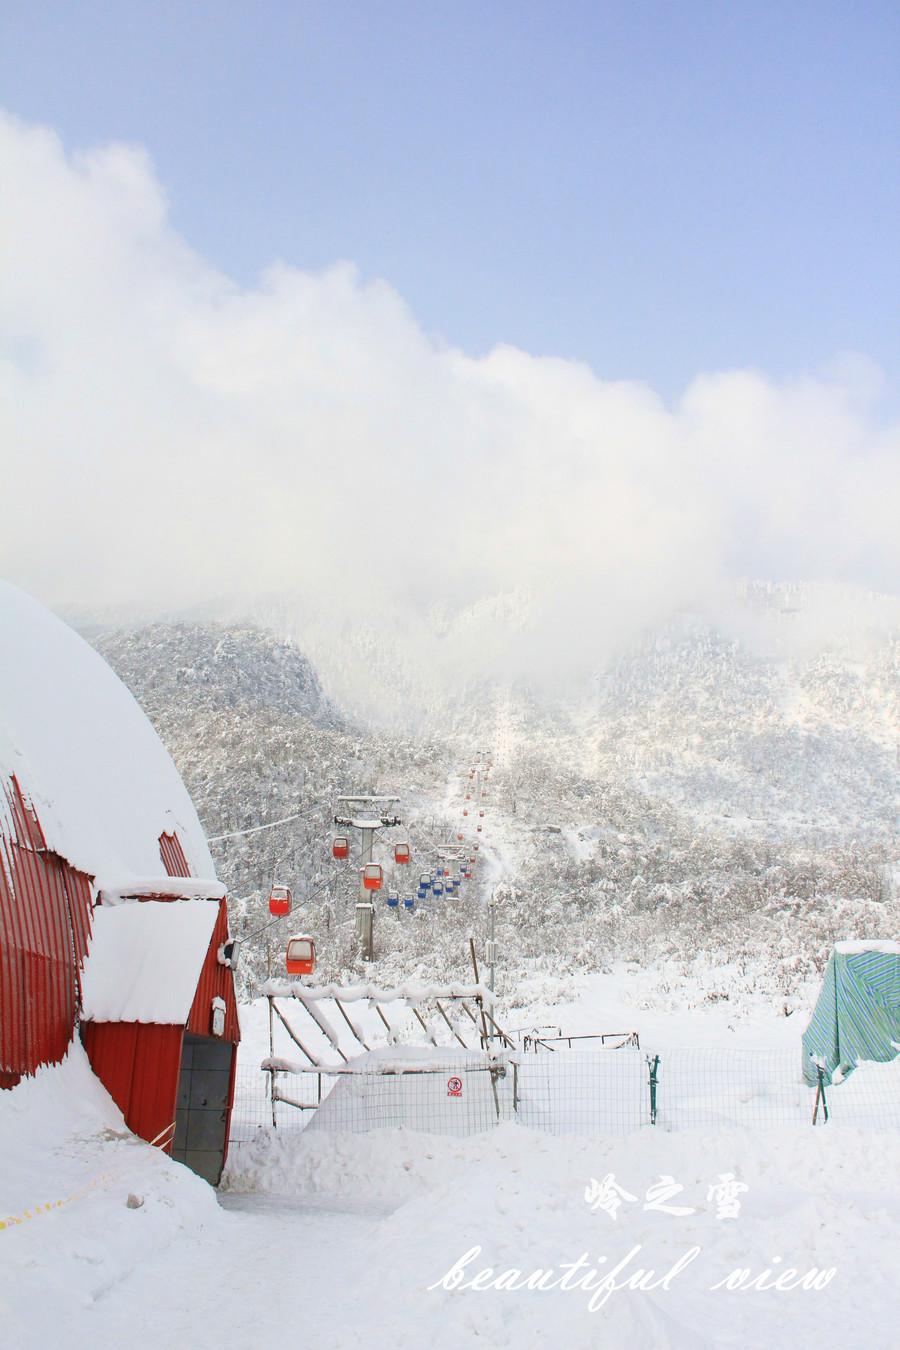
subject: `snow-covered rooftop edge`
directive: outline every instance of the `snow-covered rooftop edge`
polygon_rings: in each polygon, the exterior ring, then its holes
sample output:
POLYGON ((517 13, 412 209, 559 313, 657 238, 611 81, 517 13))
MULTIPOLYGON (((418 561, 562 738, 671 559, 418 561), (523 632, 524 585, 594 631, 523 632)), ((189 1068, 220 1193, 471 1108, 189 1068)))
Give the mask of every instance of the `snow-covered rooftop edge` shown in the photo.
POLYGON ((132 1022, 183 1025, 187 1019, 218 916, 218 906, 201 900, 176 903, 151 901, 98 908, 94 913, 93 934, 82 980, 83 1018, 99 1022, 132 1022))
MULTIPOLYGON (((196 810, 166 749, 133 697, 99 655, 52 613, 12 585, 0 581, 0 785, 14 776, 24 796, 34 805, 48 847, 89 876, 103 875, 123 881, 151 877, 160 870, 159 836, 176 832, 194 876, 211 882, 216 880, 215 869, 196 810)), ((12 827, 0 792, 0 829, 12 827)))
POLYGON ((101 876, 96 877, 95 886, 100 903, 109 906, 120 904, 130 899, 157 898, 192 900, 219 900, 226 896, 226 888, 222 882, 199 878, 185 878, 168 876, 120 878, 115 880, 101 876))

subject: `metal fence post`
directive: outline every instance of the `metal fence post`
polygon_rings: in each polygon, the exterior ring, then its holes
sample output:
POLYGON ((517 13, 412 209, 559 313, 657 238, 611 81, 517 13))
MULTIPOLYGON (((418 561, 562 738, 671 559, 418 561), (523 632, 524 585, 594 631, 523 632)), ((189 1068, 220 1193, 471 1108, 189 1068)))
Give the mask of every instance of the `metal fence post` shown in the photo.
POLYGON ((657 1116, 657 1096, 658 1076, 659 1054, 652 1057, 646 1055, 646 1061, 649 1067, 650 1111, 650 1124, 656 1124, 657 1116))
POLYGON ((817 1088, 813 1115, 811 1124, 816 1125, 820 1102, 823 1110, 823 1123, 827 1123, 828 1119, 828 1109, 825 1095, 824 1074, 824 1069, 822 1065, 816 1064, 817 1076, 817 1088))

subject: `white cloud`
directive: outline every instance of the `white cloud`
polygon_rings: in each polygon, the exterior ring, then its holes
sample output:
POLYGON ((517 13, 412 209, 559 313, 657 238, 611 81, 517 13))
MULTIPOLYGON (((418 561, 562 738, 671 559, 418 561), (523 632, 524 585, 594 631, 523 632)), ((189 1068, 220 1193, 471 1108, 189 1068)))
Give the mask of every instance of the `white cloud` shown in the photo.
POLYGON ((594 659, 677 605, 715 600, 737 575, 837 579, 900 592, 900 432, 878 427, 869 413, 878 378, 862 359, 843 359, 829 374, 778 385, 754 370, 699 375, 674 410, 639 383, 604 383, 585 366, 501 347, 479 361, 433 343, 389 284, 362 281, 349 263, 313 275, 276 263, 251 290, 241 290, 190 250, 168 225, 165 198, 145 153, 119 144, 69 159, 53 133, 2 118, 4 281, 0 329, 4 438, 2 545, 5 575, 49 603, 170 610, 212 602, 242 609, 272 603, 353 623, 365 611, 421 634, 424 614, 471 609, 484 661, 501 667, 553 671, 594 659), (484 623, 495 596, 527 596, 528 625, 484 623))

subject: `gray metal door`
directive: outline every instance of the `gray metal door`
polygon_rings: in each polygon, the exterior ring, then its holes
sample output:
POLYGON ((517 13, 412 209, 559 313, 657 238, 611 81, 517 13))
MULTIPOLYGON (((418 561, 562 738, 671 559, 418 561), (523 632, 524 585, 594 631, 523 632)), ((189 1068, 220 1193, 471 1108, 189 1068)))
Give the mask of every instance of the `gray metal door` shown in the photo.
POLYGON ((172 1157, 185 1164, 214 1186, 218 1184, 223 1167, 227 1140, 227 1109, 232 1060, 235 1048, 232 1043, 184 1032, 172 1157))

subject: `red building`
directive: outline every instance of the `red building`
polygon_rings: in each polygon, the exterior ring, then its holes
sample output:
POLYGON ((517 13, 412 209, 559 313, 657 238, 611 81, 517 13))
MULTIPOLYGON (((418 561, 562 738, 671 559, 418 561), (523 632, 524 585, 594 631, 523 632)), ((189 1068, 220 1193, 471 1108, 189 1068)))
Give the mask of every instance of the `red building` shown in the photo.
POLYGON ((136 1134, 161 1146, 215 1184, 225 1160, 239 1030, 232 971, 221 958, 229 927, 223 886, 218 882, 201 825, 172 761, 130 694, 97 654, 54 616, 14 588, 0 583, 0 1087, 11 1088, 24 1076, 64 1058, 78 1032, 93 1067, 136 1134))

